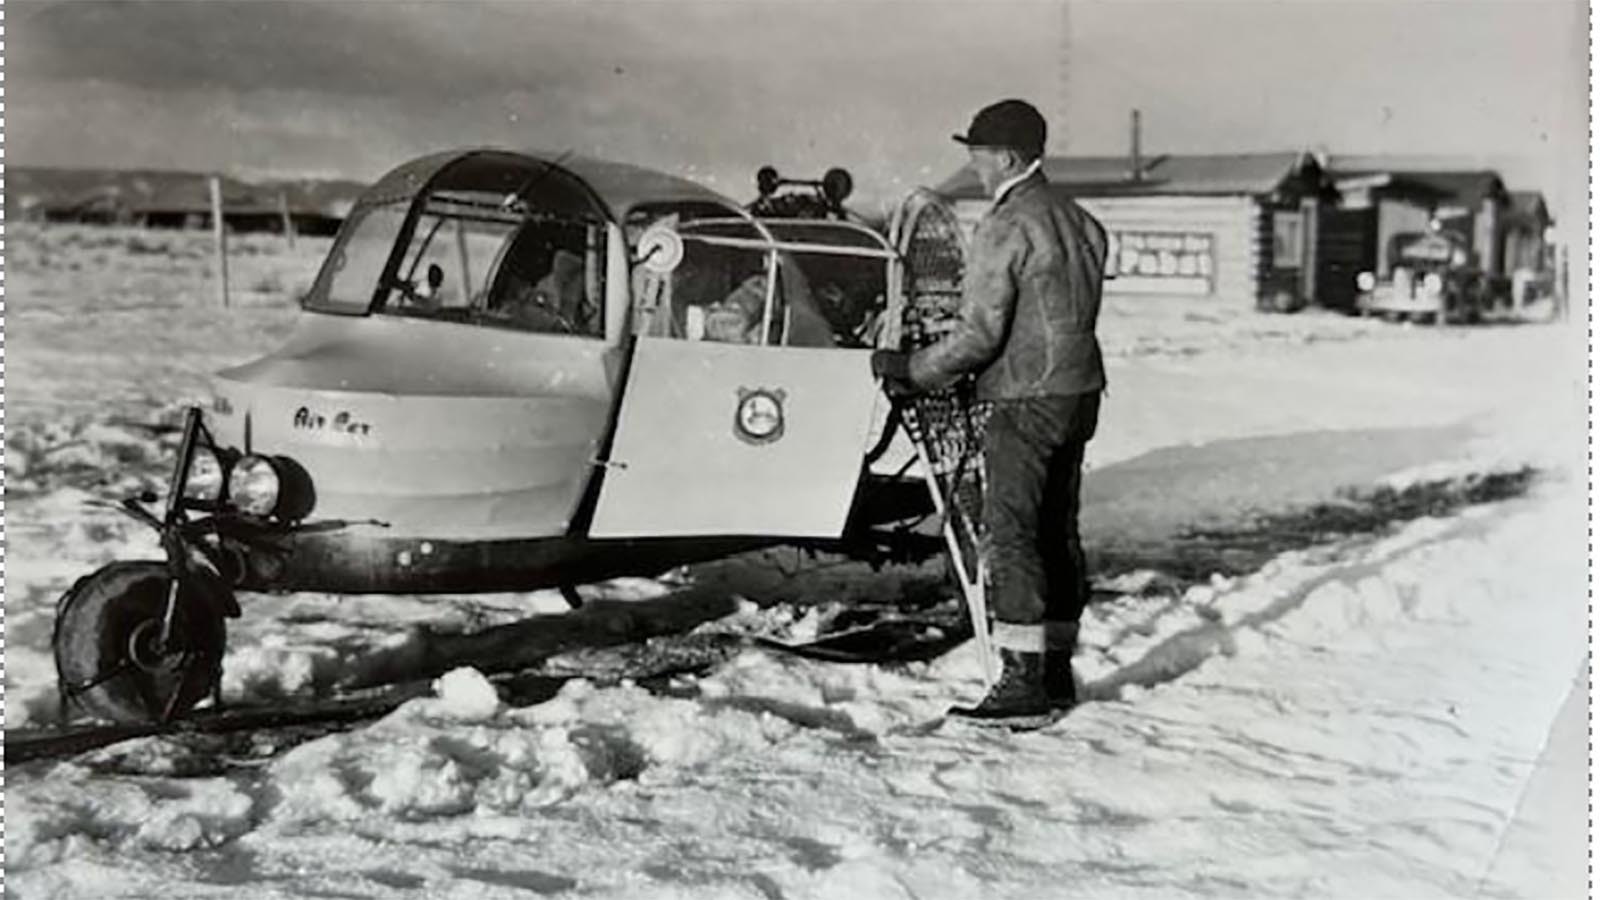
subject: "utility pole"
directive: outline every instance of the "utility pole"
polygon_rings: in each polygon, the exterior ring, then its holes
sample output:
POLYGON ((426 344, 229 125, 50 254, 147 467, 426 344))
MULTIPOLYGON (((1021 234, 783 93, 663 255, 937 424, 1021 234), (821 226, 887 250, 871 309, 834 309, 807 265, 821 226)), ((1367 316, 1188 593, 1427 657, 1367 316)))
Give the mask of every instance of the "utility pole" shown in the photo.
POLYGON ((221 178, 214 175, 209 178, 211 219, 216 259, 216 272, 220 302, 223 308, 229 308, 228 275, 226 245, 226 231, 223 213, 221 178))
POLYGON ((1130 116, 1130 164, 1129 179, 1134 182, 1139 182, 1143 180, 1144 164, 1142 156, 1141 135, 1142 122, 1140 109, 1133 109, 1130 116))
POLYGON ((1070 16, 1071 0, 1060 0, 1060 32, 1058 54, 1058 107, 1053 130, 1055 137, 1055 150, 1058 155, 1065 155, 1068 150, 1067 144, 1069 117, 1071 110, 1070 71, 1069 51, 1071 39, 1071 25, 1070 16))

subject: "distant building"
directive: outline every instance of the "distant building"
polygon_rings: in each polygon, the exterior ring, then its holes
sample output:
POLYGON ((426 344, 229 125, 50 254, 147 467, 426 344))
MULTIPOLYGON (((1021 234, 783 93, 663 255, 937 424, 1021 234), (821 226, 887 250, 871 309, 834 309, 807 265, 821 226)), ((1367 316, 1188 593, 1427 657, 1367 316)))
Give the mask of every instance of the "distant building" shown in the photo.
POLYGON ((1542 272, 1551 266, 1546 232, 1554 223, 1542 194, 1535 191, 1509 191, 1498 171, 1475 168, 1441 157, 1335 156, 1328 166, 1341 193, 1341 206, 1347 209, 1368 208, 1377 210, 1375 245, 1377 249, 1376 271, 1386 275, 1391 261, 1390 245, 1403 235, 1426 231, 1432 221, 1462 237, 1470 248, 1475 264, 1490 275, 1509 278, 1519 269, 1542 272), (1407 192, 1376 193, 1353 188, 1367 183, 1409 187, 1407 192))
MULTIPOLYGON (((1337 198, 1318 160, 1306 152, 1141 156, 1136 152, 1124 157, 1046 157, 1042 168, 1054 187, 1074 197, 1106 227, 1114 244, 1105 289, 1108 294, 1165 294, 1250 302, 1261 307, 1294 308, 1316 298, 1319 211, 1337 198)), ((972 170, 964 167, 936 189, 953 201, 958 217, 973 223, 990 204, 972 170)))
MULTIPOLYGON (((1320 157, 1304 152, 1140 156, 1136 126, 1131 152, 1122 157, 1045 157, 1042 168, 1054 187, 1076 199, 1108 228, 1113 246, 1105 289, 1108 295, 1180 295, 1249 303, 1264 309, 1287 309, 1309 304, 1340 310, 1354 309, 1357 275, 1365 270, 1387 277, 1400 243, 1438 224, 1463 238, 1481 269, 1507 279, 1518 269, 1544 273, 1553 265, 1546 234, 1553 221, 1540 193, 1509 190, 1494 170, 1463 167, 1442 159, 1340 156, 1320 157)), ((970 168, 962 168, 938 186, 970 229, 991 203, 970 168)))
POLYGON ((1539 272, 1551 267, 1552 251, 1548 238, 1549 232, 1555 223, 1542 194, 1535 191, 1512 191, 1504 220, 1503 253, 1505 271, 1511 274, 1524 269, 1539 272))
POLYGON ((1509 196, 1501 179, 1493 170, 1449 168, 1442 161, 1438 167, 1421 168, 1415 159, 1388 161, 1381 157, 1334 157, 1329 161, 1336 183, 1341 185, 1342 205, 1346 208, 1374 208, 1378 209, 1377 242, 1380 252, 1380 268, 1386 270, 1389 263, 1383 252, 1396 235, 1428 230, 1431 221, 1438 221, 1443 229, 1457 234, 1467 243, 1480 267, 1493 273, 1499 270, 1499 251, 1494 237, 1499 231, 1501 211, 1509 196), (1371 180, 1413 187, 1410 197, 1377 197, 1369 191, 1348 189, 1352 185, 1362 185, 1371 180))

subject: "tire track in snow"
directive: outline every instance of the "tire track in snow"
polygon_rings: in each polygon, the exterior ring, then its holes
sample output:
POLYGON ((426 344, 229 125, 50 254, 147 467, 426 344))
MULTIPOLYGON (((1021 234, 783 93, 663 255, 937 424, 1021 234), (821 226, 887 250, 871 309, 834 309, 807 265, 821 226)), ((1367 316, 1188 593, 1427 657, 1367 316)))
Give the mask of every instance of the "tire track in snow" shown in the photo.
MULTIPOLYGON (((1176 681, 1218 655, 1234 655, 1238 649, 1236 637, 1243 631, 1264 631, 1304 607, 1310 597, 1331 584, 1353 588, 1366 578, 1376 577, 1397 560, 1430 546, 1442 544, 1482 530, 1482 526, 1466 518, 1456 517, 1441 529, 1428 524, 1419 537, 1408 539, 1403 529, 1398 545, 1354 563, 1337 563, 1310 577, 1263 608, 1236 616, 1232 624, 1218 620, 1228 614, 1225 595, 1197 608, 1175 599, 1145 621, 1144 626, 1125 626, 1113 635, 1112 646, 1144 628, 1152 629, 1162 613, 1190 611, 1209 620, 1165 638, 1136 661, 1083 686, 1086 699, 1103 701, 1119 697, 1126 686, 1149 688, 1176 681)), ((1373 536, 1355 542, 1358 547, 1368 549, 1396 539, 1373 536)))

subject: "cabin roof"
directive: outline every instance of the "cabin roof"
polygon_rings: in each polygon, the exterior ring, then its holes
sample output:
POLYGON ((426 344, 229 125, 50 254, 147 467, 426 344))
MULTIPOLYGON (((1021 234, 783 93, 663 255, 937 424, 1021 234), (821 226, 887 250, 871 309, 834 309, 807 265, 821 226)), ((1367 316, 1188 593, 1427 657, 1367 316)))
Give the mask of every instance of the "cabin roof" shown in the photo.
POLYGON ((1543 193, 1536 191, 1512 191, 1510 195, 1510 207, 1511 215, 1516 218, 1549 226, 1555 222, 1550 214, 1543 193))
POLYGON ((1506 188, 1498 172, 1477 162, 1440 157, 1365 155, 1335 155, 1329 160, 1328 169, 1335 177, 1386 174, 1411 183, 1424 185, 1462 204, 1477 206, 1487 197, 1507 197, 1506 188))
POLYGON ((706 203, 735 212, 740 208, 734 201, 695 182, 657 170, 575 154, 557 154, 539 150, 508 150, 486 147, 442 152, 414 159, 390 171, 375 184, 370 195, 374 197, 409 196, 449 167, 474 160, 525 165, 529 179, 539 178, 544 171, 561 172, 583 183, 614 220, 621 221, 637 205, 659 203, 706 203))

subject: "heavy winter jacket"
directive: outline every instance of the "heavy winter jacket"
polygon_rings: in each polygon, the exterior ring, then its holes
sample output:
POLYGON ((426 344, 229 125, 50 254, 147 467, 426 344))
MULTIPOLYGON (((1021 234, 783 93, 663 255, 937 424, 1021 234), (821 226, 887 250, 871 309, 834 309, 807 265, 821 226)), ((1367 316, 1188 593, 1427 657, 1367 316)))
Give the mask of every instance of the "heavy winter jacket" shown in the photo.
POLYGON ((1052 190, 1043 174, 1034 173, 1009 190, 978 224, 968 254, 960 319, 954 329, 937 343, 916 352, 910 359, 910 379, 923 389, 946 385, 963 373, 976 372, 979 399, 994 400, 1084 393, 1102 389, 1106 383, 1101 352, 1095 333, 1108 243, 1102 226, 1072 200, 1052 190))

